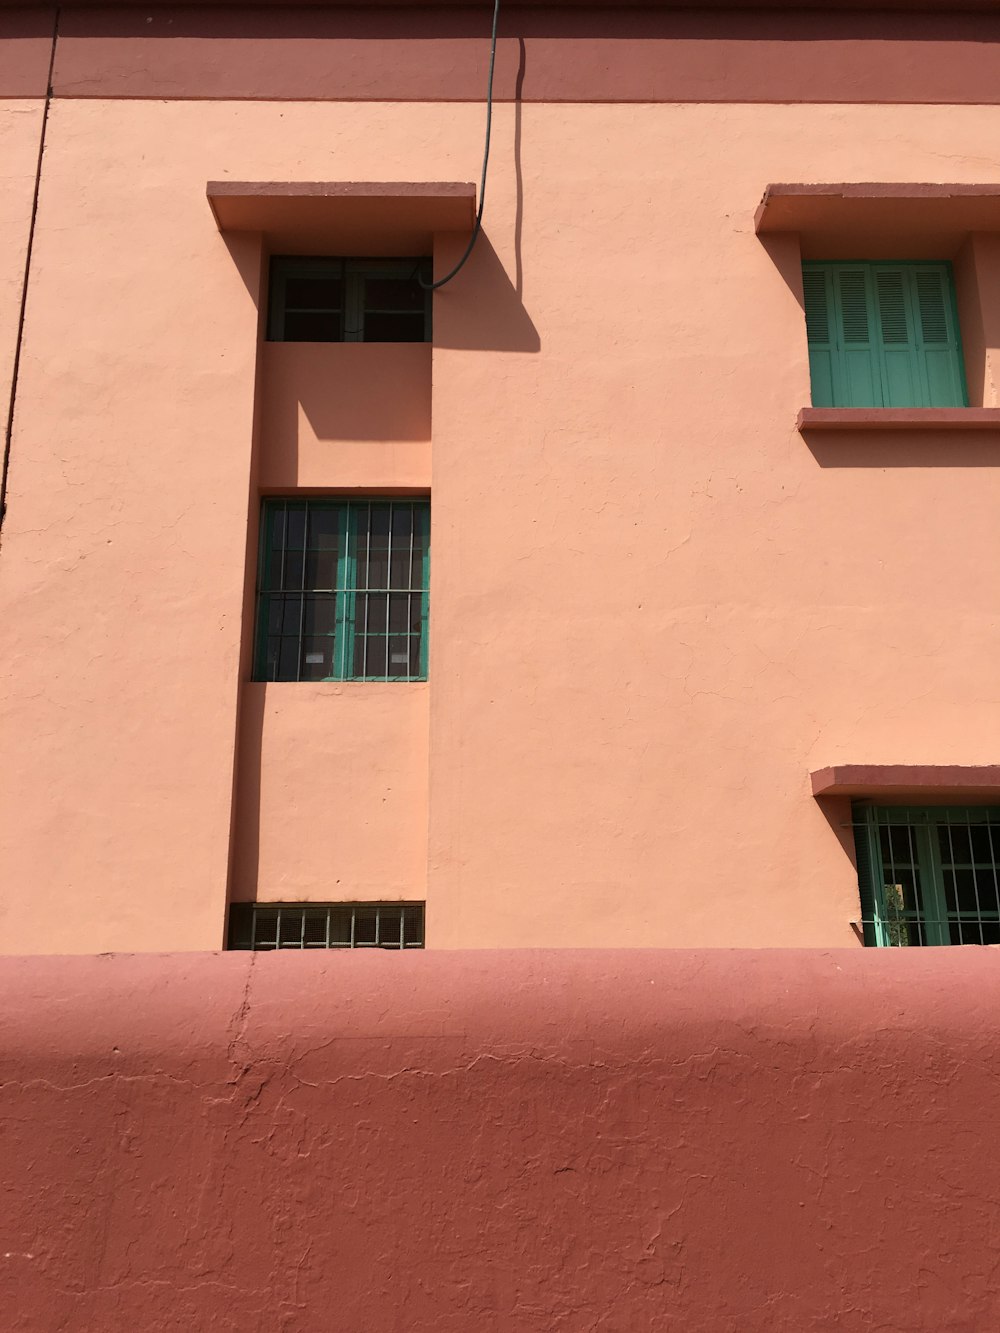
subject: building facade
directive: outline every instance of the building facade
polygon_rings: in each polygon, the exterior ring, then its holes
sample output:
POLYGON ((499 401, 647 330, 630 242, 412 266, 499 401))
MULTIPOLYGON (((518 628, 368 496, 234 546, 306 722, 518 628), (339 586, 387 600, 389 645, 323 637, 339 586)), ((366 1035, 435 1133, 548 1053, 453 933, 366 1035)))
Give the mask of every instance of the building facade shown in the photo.
POLYGON ((1000 15, 996 4, 792 5, 500 6, 483 227, 462 270, 435 291, 472 239, 480 193, 492 5, 377 5, 4 8, 0 14, 0 137, 5 183, 0 229, 0 376, 10 409, 0 570, 3 645, 0 949, 13 954, 364 943, 452 948, 543 946, 843 946, 1000 941, 1000 740, 995 669, 1000 653, 1000 15))

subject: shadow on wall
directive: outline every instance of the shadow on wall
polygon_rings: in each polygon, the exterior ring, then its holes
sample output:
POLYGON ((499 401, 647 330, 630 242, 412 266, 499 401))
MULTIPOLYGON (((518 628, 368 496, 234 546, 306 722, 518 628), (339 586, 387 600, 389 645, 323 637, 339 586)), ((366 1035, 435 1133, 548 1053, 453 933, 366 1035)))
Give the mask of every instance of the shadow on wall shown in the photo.
MULTIPOLYGON (((434 294, 433 321, 433 343, 436 348, 455 350, 535 353, 540 350, 540 337, 522 302, 518 289, 520 285, 520 263, 518 259, 518 287, 512 283, 485 230, 480 235, 468 261, 452 282, 434 294)), ((467 241, 463 236, 438 236, 435 255, 435 272, 444 274, 458 261, 467 241)))
POLYGON ((821 468, 866 468, 870 469, 996 467, 998 454, 997 438, 991 433, 964 439, 948 429, 930 432, 922 428, 919 434, 852 431, 847 435, 804 429, 801 436, 821 468))

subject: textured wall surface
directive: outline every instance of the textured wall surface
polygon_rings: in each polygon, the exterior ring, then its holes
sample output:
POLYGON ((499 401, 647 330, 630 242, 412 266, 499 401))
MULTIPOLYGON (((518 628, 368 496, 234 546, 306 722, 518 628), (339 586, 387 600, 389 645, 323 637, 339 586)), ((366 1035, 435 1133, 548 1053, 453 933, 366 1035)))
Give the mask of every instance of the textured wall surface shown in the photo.
POLYGON ((129 956, 5 959, 0 966, 4 1148, 0 1303, 4 1330, 91 1330, 430 1333, 685 1330, 983 1330, 996 1327, 1000 1102, 994 1045, 1000 978, 995 952, 969 949, 912 952, 688 951, 129 956))

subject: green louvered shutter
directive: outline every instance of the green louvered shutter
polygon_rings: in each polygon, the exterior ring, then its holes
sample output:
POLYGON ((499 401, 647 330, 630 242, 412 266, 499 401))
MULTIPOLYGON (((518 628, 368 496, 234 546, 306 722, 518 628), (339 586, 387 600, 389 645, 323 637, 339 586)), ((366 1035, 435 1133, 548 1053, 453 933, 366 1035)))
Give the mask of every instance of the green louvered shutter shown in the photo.
POLYGON ((802 266, 814 406, 863 407, 965 406, 967 402, 949 264, 816 263, 802 266))
POLYGON ((920 366, 925 382, 926 402, 927 406, 963 406, 968 405, 959 333, 957 325, 951 270, 949 265, 920 265, 910 268, 920 366))
POLYGON ((837 344, 831 325, 832 300, 832 275, 828 269, 818 266, 805 266, 803 272, 804 299, 813 405, 823 407, 835 406, 838 402, 835 381, 840 369, 835 370, 838 355, 837 344))

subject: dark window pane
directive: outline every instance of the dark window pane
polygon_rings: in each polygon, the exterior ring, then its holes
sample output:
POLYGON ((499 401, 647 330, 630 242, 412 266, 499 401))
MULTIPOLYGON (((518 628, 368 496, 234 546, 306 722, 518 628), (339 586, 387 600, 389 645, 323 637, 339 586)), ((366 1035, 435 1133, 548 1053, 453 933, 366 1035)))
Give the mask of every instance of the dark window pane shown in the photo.
POLYGON ((284 600, 281 596, 273 595, 262 599, 262 614, 266 614, 268 633, 273 634, 281 633, 284 605, 284 600))
POLYGON ((945 872, 945 887, 949 910, 954 910, 953 904, 957 901, 958 911, 977 913, 981 907, 977 900, 975 872, 968 868, 945 872))
POLYGON ((340 310, 343 303, 343 284, 341 278, 333 278, 308 276, 286 278, 284 290, 284 301, 286 312, 291 311, 340 310))
POLYGON ((327 925, 328 913, 324 910, 315 911, 307 910, 304 914, 304 938, 307 945, 325 945, 327 936, 327 925))
POLYGON ((305 543, 306 515, 306 506, 302 504, 289 504, 286 509, 287 540, 286 544, 288 548, 301 549, 305 543))
POLYGON ((305 596, 304 630, 305 634, 316 636, 334 634, 336 611, 336 594, 331 594, 305 596))
POLYGON ((402 926, 401 909, 397 908, 383 908, 380 913, 379 934, 379 943, 384 947, 401 947, 401 930, 402 926))
POLYGON ((337 342, 342 341, 341 326, 341 318, 339 314, 328 314, 285 312, 283 333, 285 341, 337 342))
POLYGON ((404 943, 409 944, 421 943, 423 934, 423 912, 421 908, 415 907, 406 907, 404 911, 404 943))
POLYGON ((302 594, 284 595, 272 595, 272 601, 283 606, 281 630, 285 635, 298 635, 300 631, 302 612, 302 594))
POLYGON ((419 634, 410 636, 409 643, 409 666, 410 668, 409 675, 417 677, 421 676, 421 639, 419 634))
POLYGON ((413 507, 409 504, 393 504, 391 511, 391 520, 394 543, 404 544, 408 547, 413 528, 413 507))
POLYGON ((414 674, 411 669, 411 652, 409 637, 401 636, 390 636, 388 641, 389 649, 388 675, 392 677, 405 676, 414 674))
POLYGON ((318 551, 336 551, 339 544, 342 512, 339 508, 326 505, 311 505, 308 514, 308 537, 307 544, 310 549, 318 551))
POLYGON ((339 945, 349 947, 352 941, 352 926, 353 910, 349 907, 341 907, 335 906, 330 909, 330 932, 329 936, 331 945, 339 945))
POLYGON ((254 905, 250 903, 233 903, 230 907, 228 949, 250 949, 252 945, 252 936, 254 912, 254 905))
POLYGON ((275 679, 279 681, 294 681, 298 679, 299 654, 299 644, 297 638, 285 637, 280 640, 280 652, 275 679))
POLYGON ((323 680, 332 675, 333 638, 306 636, 303 641, 301 679, 309 681, 323 680))
POLYGON ((358 595, 357 618, 356 625, 358 632, 365 633, 369 635, 381 635, 386 632, 387 624, 388 595, 375 593, 358 595))
POLYGON ((374 945, 376 941, 376 925, 377 913, 375 909, 359 908, 355 912, 355 945, 374 945))
POLYGON ((941 857, 944 864, 957 863, 968 863, 971 859, 971 848, 969 831, 968 827, 956 825, 943 825, 938 828, 938 838, 941 857))
POLYGON ((279 947, 301 947, 302 919, 302 913, 294 909, 290 911, 284 909, 279 916, 279 947))
POLYGON ((334 589, 337 584, 337 553, 335 549, 321 550, 310 550, 306 551, 304 577, 306 589, 334 589))
POLYGON ((416 313, 423 317, 429 293, 423 288, 415 278, 370 278, 365 280, 364 289, 364 304, 366 315, 375 312, 416 313))
POLYGON ((425 318, 422 314, 366 314, 364 322, 364 340, 368 342, 425 342, 425 318))
POLYGON ((285 553, 282 587, 289 590, 297 590, 303 588, 304 564, 304 551, 288 549, 285 553))
POLYGON ((915 864, 916 854, 913 831, 909 826, 901 825, 895 825, 881 829, 881 838, 884 857, 896 865, 910 865, 915 864))
POLYGON ((975 861, 992 864, 1000 857, 1000 826, 978 825, 970 829, 972 857, 975 861))
POLYGON ((272 636, 268 638, 267 645, 265 679, 270 680, 278 679, 279 664, 281 641, 278 637, 272 636))
POLYGON ((359 677, 378 678, 385 678, 387 674, 387 653, 388 639, 384 633, 363 635, 359 632, 355 640, 354 663, 354 674, 359 677))
POLYGON ((277 911, 265 911, 257 910, 255 916, 254 931, 255 945, 259 948, 269 944, 273 947, 277 939, 278 915, 277 911))
POLYGON ((420 600, 407 593, 394 593, 389 596, 389 630, 397 632, 407 632, 411 627, 411 602, 420 600))

